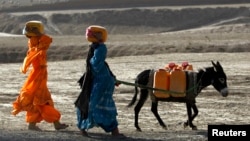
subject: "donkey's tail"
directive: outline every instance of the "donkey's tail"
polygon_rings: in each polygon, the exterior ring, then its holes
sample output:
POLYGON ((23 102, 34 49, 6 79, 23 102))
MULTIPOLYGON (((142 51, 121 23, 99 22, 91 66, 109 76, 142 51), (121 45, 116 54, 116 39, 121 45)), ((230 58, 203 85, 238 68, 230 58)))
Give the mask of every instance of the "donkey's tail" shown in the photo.
MULTIPOLYGON (((149 82, 149 78, 152 72, 154 72, 154 70, 148 69, 149 70, 145 70, 138 74, 135 80, 135 85, 134 83, 135 89, 135 93, 133 98, 130 103, 129 103, 127 107, 130 107, 135 104, 137 97, 138 91, 138 87, 140 87, 142 89, 149 89, 152 87, 148 87, 149 82)), ((150 86, 153 84, 149 85, 150 86)))
MULTIPOLYGON (((137 97, 138 92, 138 88, 139 87, 135 86, 135 93, 131 101, 127 106, 128 107, 130 107, 135 104, 137 97)), ((138 83, 136 78, 135 84, 137 84, 138 83)))

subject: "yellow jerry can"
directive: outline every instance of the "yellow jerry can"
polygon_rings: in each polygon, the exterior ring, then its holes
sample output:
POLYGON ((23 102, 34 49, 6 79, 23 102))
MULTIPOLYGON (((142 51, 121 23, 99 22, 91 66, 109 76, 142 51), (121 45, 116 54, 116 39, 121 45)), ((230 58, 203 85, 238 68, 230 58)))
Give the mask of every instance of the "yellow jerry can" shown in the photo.
MULTIPOLYGON (((153 88, 155 88, 165 90, 169 90, 169 84, 170 74, 167 70, 163 69, 161 69, 157 70, 154 74, 154 79, 153 88)), ((153 92, 156 97, 159 98, 167 98, 171 96, 168 93, 160 91, 155 90, 154 92, 153 92)))
POLYGON ((170 78, 169 82, 170 82, 169 90, 174 93, 171 94, 172 97, 185 97, 186 95, 186 75, 185 71, 179 70, 180 69, 176 69, 170 72, 170 78))

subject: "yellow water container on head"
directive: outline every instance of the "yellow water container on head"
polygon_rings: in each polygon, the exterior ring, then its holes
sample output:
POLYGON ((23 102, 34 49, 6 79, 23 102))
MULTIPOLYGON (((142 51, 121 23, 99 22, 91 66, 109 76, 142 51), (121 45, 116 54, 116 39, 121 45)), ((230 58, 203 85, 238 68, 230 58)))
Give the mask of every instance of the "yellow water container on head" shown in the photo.
POLYGON ((175 92, 174 93, 170 95, 173 97, 185 97, 186 95, 186 75, 185 71, 183 71, 179 69, 176 69, 170 72, 170 79, 169 81, 170 83, 169 89, 171 92, 175 92))
MULTIPOLYGON (((170 75, 169 72, 164 69, 161 69, 157 70, 154 74, 154 79, 153 88, 155 88, 165 90, 169 90, 169 81, 170 77, 169 79, 170 75)), ((153 92, 156 97, 159 98, 167 98, 171 96, 168 93, 160 91, 155 90, 154 92, 153 92)))
POLYGON ((27 21, 23 30, 23 34, 29 37, 35 36, 39 36, 43 34, 44 34, 44 26, 42 22, 40 21, 29 21, 28 23, 27 21))
POLYGON ((107 33, 108 35, 106 28, 103 27, 98 25, 91 25, 93 26, 89 26, 86 30, 86 38, 89 42, 96 43, 102 43, 106 41, 107 39, 107 33))

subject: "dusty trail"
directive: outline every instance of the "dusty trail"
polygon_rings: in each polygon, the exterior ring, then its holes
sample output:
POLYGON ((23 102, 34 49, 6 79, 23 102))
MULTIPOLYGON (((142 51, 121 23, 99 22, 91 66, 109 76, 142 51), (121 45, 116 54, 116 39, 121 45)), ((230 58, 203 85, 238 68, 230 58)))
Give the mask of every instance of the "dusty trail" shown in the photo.
MULTIPOLYGON (((197 98, 197 105, 200 112, 194 122, 198 127, 198 131, 193 131, 189 128, 184 129, 182 123, 187 119, 185 105, 181 103, 167 103, 159 102, 159 113, 169 129, 165 130, 160 127, 150 110, 150 101, 146 102, 140 113, 139 122, 143 132, 135 132, 133 108, 126 108, 126 106, 132 98, 134 88, 130 86, 122 85, 116 88, 114 95, 118 110, 118 117, 121 131, 128 137, 123 140, 162 140, 181 141, 188 140, 203 141, 207 140, 207 124, 249 124, 250 118, 249 106, 250 106, 248 90, 250 90, 249 65, 250 53, 193 53, 185 53, 181 54, 166 54, 146 56, 136 56, 124 57, 108 58, 109 65, 119 79, 124 80, 129 82, 133 82, 134 77, 142 70, 150 68, 159 68, 163 66, 168 62, 175 60, 178 63, 187 60, 194 65, 194 69, 205 67, 211 65, 210 60, 219 60, 228 76, 228 82, 230 94, 225 98, 221 96, 211 87, 206 88, 197 98), (201 58, 196 56, 204 56, 201 58), (181 59, 179 56, 183 56, 181 59)), ((36 138, 41 140, 45 138, 53 140, 58 140, 62 139, 69 140, 86 140, 86 138, 80 136, 78 130, 75 125, 76 123, 75 108, 73 103, 79 92, 79 87, 76 82, 82 73, 83 69, 82 65, 83 60, 69 61, 49 62, 49 79, 48 86, 51 91, 57 107, 62 113, 62 120, 71 125, 67 130, 59 132, 54 131, 53 126, 42 122, 39 126, 45 131, 41 133, 32 132, 26 131, 26 124, 24 121, 24 112, 16 117, 10 116, 11 107, 11 103, 17 95, 19 89, 23 81, 25 76, 19 74, 19 63, 15 64, 0 64, 1 72, 2 76, 9 76, 0 78, 1 85, 0 106, 0 125, 1 140, 7 139, 11 136, 18 141, 18 138, 29 139, 36 138)), ((90 140, 108 139, 113 140, 99 128, 90 129, 90 135, 94 136, 90 140)))

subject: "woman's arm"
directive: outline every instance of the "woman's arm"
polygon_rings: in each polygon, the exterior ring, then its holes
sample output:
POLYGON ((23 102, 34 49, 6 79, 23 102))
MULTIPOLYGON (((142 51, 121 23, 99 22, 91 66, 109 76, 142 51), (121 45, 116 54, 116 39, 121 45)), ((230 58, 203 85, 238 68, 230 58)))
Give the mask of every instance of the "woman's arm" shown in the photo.
POLYGON ((94 54, 92 58, 90 59, 90 63, 94 72, 99 72, 101 69, 102 68, 105 66, 105 62, 107 51, 107 49, 105 45, 104 44, 100 44, 99 47, 98 47, 94 50, 94 54))

